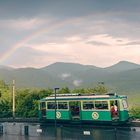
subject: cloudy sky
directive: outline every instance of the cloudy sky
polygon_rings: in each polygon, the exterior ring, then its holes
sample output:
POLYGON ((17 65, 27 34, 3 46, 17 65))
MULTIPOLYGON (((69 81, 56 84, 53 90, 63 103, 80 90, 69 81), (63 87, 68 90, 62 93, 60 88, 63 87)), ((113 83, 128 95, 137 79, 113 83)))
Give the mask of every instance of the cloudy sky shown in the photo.
POLYGON ((123 60, 132 62, 140 64, 140 0, 0 0, 0 65, 6 65, 16 67, 42 67, 46 66, 55 62, 71 62, 83 64, 88 65, 93 65, 101 67, 106 67, 116 63, 123 60))

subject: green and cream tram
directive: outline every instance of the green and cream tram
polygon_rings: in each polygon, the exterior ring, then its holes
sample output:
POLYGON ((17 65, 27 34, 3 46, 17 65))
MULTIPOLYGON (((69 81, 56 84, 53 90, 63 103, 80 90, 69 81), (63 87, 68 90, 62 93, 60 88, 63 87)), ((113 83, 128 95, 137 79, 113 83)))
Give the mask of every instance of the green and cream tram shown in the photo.
POLYGON ((90 122, 116 122, 123 123, 129 120, 128 110, 127 97, 128 96, 112 94, 102 95, 90 95, 70 94, 58 94, 55 96, 51 96, 41 99, 39 105, 39 118, 48 121, 52 121, 56 119, 58 121, 71 121, 90 122))

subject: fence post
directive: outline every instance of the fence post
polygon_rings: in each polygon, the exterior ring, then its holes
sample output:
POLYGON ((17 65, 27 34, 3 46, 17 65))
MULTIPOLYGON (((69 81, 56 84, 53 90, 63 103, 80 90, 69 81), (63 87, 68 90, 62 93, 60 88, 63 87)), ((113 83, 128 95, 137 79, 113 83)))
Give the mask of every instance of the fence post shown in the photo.
POLYGON ((27 135, 29 134, 29 127, 30 126, 26 125, 24 127, 24 134, 27 135))
POLYGON ((0 125, 0 135, 4 134, 3 133, 3 125, 0 125))
POLYGON ((115 136, 115 140, 117 140, 117 128, 114 129, 115 136))

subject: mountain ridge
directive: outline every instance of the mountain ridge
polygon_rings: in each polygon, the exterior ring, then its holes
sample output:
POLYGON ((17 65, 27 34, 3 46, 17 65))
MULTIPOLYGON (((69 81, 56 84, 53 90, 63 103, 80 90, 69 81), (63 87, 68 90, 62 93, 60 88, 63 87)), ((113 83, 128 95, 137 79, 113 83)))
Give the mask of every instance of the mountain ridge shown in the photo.
POLYGON ((140 65, 138 64, 126 61, 121 61, 111 66, 105 68, 106 70, 110 69, 111 72, 112 70, 115 71, 122 71, 129 70, 133 69, 140 68, 140 65))
POLYGON ((3 69, 1 68, 6 69, 24 69, 28 68, 33 69, 46 69, 46 68, 54 65, 58 65, 59 63, 59 65, 64 64, 68 65, 66 64, 71 65, 71 64, 74 65, 85 66, 89 67, 93 67, 99 69, 99 68, 102 69, 107 69, 111 67, 114 67, 118 65, 124 64, 125 65, 126 64, 135 66, 133 65, 136 65, 136 67, 140 67, 140 64, 134 63, 135 62, 124 61, 120 61, 116 63, 109 66, 103 67, 101 67, 93 65, 89 65, 77 63, 67 62, 57 62, 50 64, 49 65, 37 68, 38 67, 15 67, 4 65, 0 65, 0 69, 3 69))
POLYGON ((0 67, 0 80, 4 80, 6 83, 10 84, 14 78, 16 80, 16 84, 17 88, 53 88, 57 86, 62 87, 77 88, 87 87, 87 88, 96 86, 99 82, 103 81, 107 87, 108 87, 112 90, 118 91, 123 92, 121 91, 132 92, 140 92, 140 86, 139 88, 140 78, 140 65, 126 61, 122 61, 118 63, 106 68, 100 68, 95 66, 89 65, 85 65, 74 63, 68 63, 60 62, 54 63, 45 67, 39 68, 34 68, 30 67, 24 68, 16 68, 12 69, 0 67))

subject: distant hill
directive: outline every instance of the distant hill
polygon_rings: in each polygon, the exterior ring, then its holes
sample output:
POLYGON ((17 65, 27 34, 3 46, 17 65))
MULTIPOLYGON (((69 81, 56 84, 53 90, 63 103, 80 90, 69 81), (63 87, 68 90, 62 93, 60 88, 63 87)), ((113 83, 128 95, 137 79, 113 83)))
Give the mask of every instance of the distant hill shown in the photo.
POLYGON ((14 69, 12 67, 0 65, 0 69, 10 70, 14 69))
POLYGON ((120 61, 120 62, 116 64, 106 68, 105 69, 109 71, 116 72, 120 72, 124 71, 131 70, 135 69, 140 68, 140 65, 130 62, 126 61, 120 61))
POLYGON ((125 61, 122 61, 112 66, 105 68, 100 68, 95 66, 89 65, 84 65, 73 63, 68 63, 58 62, 42 68, 37 69, 35 68, 20 68, 16 69, 8 67, 2 66, 0 66, 0 79, 5 81, 9 84, 11 83, 13 79, 15 79, 17 88, 45 88, 64 87, 66 86, 70 88, 85 87, 92 87, 96 85, 100 82, 104 82, 107 87, 109 87, 110 91, 123 92, 130 92, 128 93, 140 92, 140 65, 133 63, 125 61))
POLYGON ((84 71, 90 69, 96 69, 94 70, 101 69, 95 66, 89 65, 83 65, 75 63, 70 63, 58 62, 53 64, 52 64, 48 66, 42 68, 40 69, 47 71, 45 72, 56 73, 61 73, 70 72, 71 73, 80 71, 84 71))

